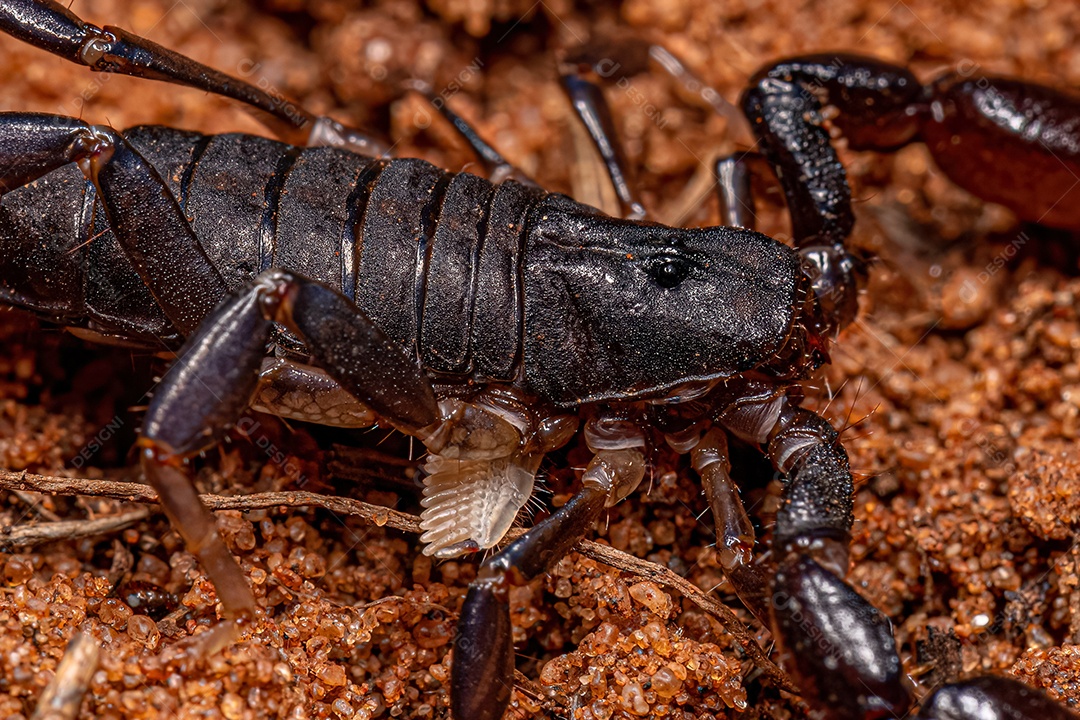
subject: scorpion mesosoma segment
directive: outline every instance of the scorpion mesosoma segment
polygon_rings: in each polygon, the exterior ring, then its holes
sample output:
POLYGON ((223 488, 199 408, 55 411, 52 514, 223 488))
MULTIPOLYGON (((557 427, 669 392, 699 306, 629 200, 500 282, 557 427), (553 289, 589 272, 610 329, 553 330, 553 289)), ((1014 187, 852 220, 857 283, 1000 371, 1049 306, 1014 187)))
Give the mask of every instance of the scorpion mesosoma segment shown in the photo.
MULTIPOLYGON (((713 508, 724 566, 744 603, 774 631, 786 668, 811 706, 827 718, 901 717, 912 703, 887 619, 845 583, 853 488, 846 455, 832 427, 787 391, 827 359, 827 342, 853 319, 862 266, 845 248, 853 221, 846 178, 819 118, 821 83, 789 62, 759 75, 742 102, 768 162, 779 171, 792 216, 796 250, 743 227, 680 229, 614 217, 514 179, 496 185, 473 175, 447 173, 421 161, 370 156, 378 145, 330 120, 281 112, 266 94, 117 28, 90 26, 51 0, 6 0, 0 4, 0 25, 7 33, 91 68, 187 84, 237 99, 270 114, 274 129, 297 146, 243 135, 208 136, 156 126, 121 132, 68 117, 16 112, 0 114, 0 191, 0 300, 88 336, 155 349, 180 348, 180 359, 153 396, 139 443, 142 468, 175 526, 214 582, 226 618, 218 632, 222 643, 256 610, 251 592, 191 485, 186 460, 217 441, 247 406, 286 417, 343 426, 390 425, 421 440, 428 450, 424 521, 426 552, 446 557, 497 545, 529 494, 541 457, 573 437, 582 410, 585 443, 594 453, 574 499, 487 559, 467 592, 454 651, 451 705, 457 720, 500 718, 509 702, 514 666, 507 590, 545 572, 579 540, 605 508, 633 491, 642 480, 647 450, 658 438, 690 454, 713 508), (729 473, 727 435, 758 445, 786 480, 774 538, 775 571, 768 577, 752 559, 753 533, 729 473)), ((946 686, 925 702, 924 718, 1067 717, 1065 710, 1016 682, 996 679, 946 686)), ((723 185, 728 199, 750 204, 735 179, 723 185)), ((745 155, 724 163, 729 178, 742 177, 745 155)))

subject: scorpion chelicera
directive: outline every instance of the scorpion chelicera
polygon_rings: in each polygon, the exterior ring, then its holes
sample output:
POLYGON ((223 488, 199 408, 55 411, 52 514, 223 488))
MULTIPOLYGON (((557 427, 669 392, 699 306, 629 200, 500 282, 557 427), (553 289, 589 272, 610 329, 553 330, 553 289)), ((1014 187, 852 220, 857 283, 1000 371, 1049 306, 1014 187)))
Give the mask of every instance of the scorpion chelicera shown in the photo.
MULTIPOLYGON (((252 593, 191 484, 187 460, 218 440, 247 407, 301 420, 340 426, 389 425, 420 440, 427 449, 423 523, 425 552, 442 558, 497 546, 528 498, 542 456, 568 442, 584 417, 584 442, 595 453, 572 500, 484 561, 464 600, 453 661, 451 709, 456 720, 497 720, 510 702, 514 662, 507 592, 544 572, 573 547, 605 509, 634 490, 643 478, 647 448, 659 440, 690 454, 715 514, 722 563, 743 602, 774 632, 785 668, 811 707, 827 718, 902 717, 913 704, 887 618, 845 583, 854 488, 846 454, 829 422, 801 406, 795 386, 828 359, 828 342, 853 319, 864 266, 845 246, 854 222, 846 176, 820 118, 824 102, 840 109, 836 122, 860 146, 894 147, 916 136, 1000 150, 994 127, 1029 161, 1040 143, 1073 131, 1074 108, 1046 89, 1010 84, 1017 113, 1041 125, 1026 135, 991 109, 984 124, 949 121, 984 105, 961 85, 955 96, 925 90, 905 70, 849 55, 781 61, 756 75, 741 102, 765 157, 780 178, 791 214, 795 249, 744 227, 681 229, 606 214, 513 177, 497 184, 472 174, 446 172, 420 160, 383 158, 377 144, 350 128, 282 105, 259 90, 115 27, 96 28, 51 0, 0 1, 0 29, 91 69, 183 83, 242 101, 261 111, 287 144, 248 135, 210 136, 158 126, 119 131, 68 117, 24 112, 0 113, 0 301, 96 339, 181 353, 150 402, 138 445, 143 473, 158 491, 165 512, 215 584, 225 619, 214 633, 223 644, 257 611, 252 593), (728 435, 759 446, 786 482, 776 518, 771 575, 753 560, 754 535, 729 472, 728 435)), ((923 704, 922 718, 1065 718, 1069 713, 1040 693, 1011 680, 981 678, 941 688, 923 704)), ((718 165, 732 224, 749 225, 745 153, 718 165)), ((606 110, 588 85, 568 76, 566 85, 595 137, 604 138, 606 110)), ((492 175, 514 174, 489 146, 472 139, 492 175)), ((1018 180, 1011 196, 1023 211, 1041 193, 1018 180)), ((978 177, 983 155, 962 152, 954 161, 978 177)), ((614 154, 608 152, 614 182, 625 191, 614 154)), ((1064 222, 1060 213, 1035 211, 1036 219, 1064 222)))

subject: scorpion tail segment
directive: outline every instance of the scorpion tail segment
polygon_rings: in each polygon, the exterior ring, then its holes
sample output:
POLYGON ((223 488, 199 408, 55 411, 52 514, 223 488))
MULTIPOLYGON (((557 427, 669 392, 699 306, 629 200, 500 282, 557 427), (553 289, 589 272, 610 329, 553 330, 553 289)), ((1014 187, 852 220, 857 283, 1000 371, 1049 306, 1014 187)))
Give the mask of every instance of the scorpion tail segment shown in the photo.
POLYGON ((773 630, 781 649, 783 666, 792 674, 806 701, 830 720, 856 720, 903 717, 912 702, 904 685, 902 667, 896 651, 889 620, 838 577, 808 556, 792 553, 780 562, 775 579, 772 602, 773 630))
POLYGON ((784 79, 760 73, 741 98, 741 105, 759 142, 761 151, 774 167, 785 193, 796 245, 844 245, 855 222, 851 206, 851 194, 845 171, 830 142, 829 132, 821 125, 821 105, 815 96, 794 79, 784 79))
POLYGON ((1011 678, 983 676, 963 682, 942 686, 925 701, 918 717, 925 720, 1077 720, 1077 716, 1039 690, 1011 678))
POLYGON ((470 585, 458 623, 451 670, 451 715, 454 720, 500 720, 509 704, 513 687, 514 661, 507 581, 497 574, 480 577, 470 585))
POLYGON ((432 428, 440 416, 433 389, 416 360, 404 347, 392 340, 349 300, 339 293, 321 284, 284 271, 272 270, 260 276, 259 282, 275 286, 281 303, 272 310, 274 319, 300 334, 318 364, 338 383, 383 419, 406 433, 423 435, 420 430, 432 428))

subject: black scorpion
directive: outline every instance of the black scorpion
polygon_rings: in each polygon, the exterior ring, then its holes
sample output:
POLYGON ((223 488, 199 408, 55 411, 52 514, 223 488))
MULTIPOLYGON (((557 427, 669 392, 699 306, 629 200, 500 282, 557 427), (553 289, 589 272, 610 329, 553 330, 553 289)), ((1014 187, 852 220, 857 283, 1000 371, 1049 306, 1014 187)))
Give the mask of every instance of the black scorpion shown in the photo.
MULTIPOLYGON (((155 349, 184 347, 148 409, 139 444, 143 472, 157 489, 166 513, 214 582, 227 620, 217 627, 217 643, 227 643, 256 609, 251 592, 191 485, 186 460, 218 440, 246 406, 328 425, 364 426, 378 421, 421 439, 428 451, 424 522, 427 552, 443 557, 497 545, 528 496, 542 455, 570 440, 584 409, 586 442, 595 454, 572 501, 485 561, 465 600, 453 662, 452 713, 459 720, 500 718, 510 699, 514 666, 507 590, 542 574, 573 547, 606 507, 636 489, 653 430, 691 458, 713 507, 724 566, 744 603, 774 630, 785 666, 811 707, 827 718, 901 717, 912 703, 887 619, 845 584, 853 489, 847 456, 828 422, 804 408, 790 388, 827 360, 827 342, 854 318, 862 265, 845 246, 853 221, 846 177, 818 117, 825 98, 874 133, 867 107, 895 94, 895 69, 853 57, 783 62, 758 74, 741 101, 767 160, 779 173, 792 217, 796 251, 754 231, 732 227, 681 229, 610 217, 568 198, 511 179, 497 185, 474 175, 448 173, 422 161, 364 156, 377 147, 357 132, 301 112, 288 113, 262 92, 115 27, 96 28, 50 0, 6 0, 0 4, 0 28, 18 38, 91 68, 183 83, 241 100, 264 111, 287 144, 246 135, 209 136, 161 127, 117 131, 68 117, 20 112, 0 113, 0 301, 94 338, 155 349), (775 572, 768 578, 752 560, 753 534, 729 473, 727 434, 758 445, 786 480, 774 538, 775 572)), ((1005 679, 979 679, 939 689, 922 707, 922 718, 1047 718, 1069 714, 1040 693, 1005 679)), ((731 219, 748 225, 745 154, 720 163, 731 219)), ((586 85, 566 79, 586 113, 606 114, 586 85)), ((495 153, 473 138, 492 171, 507 169, 495 153)))

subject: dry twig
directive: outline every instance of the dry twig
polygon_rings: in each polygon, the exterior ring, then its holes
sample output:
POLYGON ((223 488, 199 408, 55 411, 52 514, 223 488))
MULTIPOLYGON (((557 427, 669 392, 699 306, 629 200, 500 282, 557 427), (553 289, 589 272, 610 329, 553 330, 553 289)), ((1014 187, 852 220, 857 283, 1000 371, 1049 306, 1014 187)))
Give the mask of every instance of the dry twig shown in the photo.
POLYGON ((0 526, 0 550, 8 551, 19 548, 24 548, 59 540, 69 540, 105 534, 128 527, 148 517, 151 512, 146 508, 139 508, 123 514, 95 519, 59 521, 13 526, 0 526))
MULTIPOLYGON (((581 555, 677 591, 703 610, 719 620, 739 643, 755 665, 781 689, 798 694, 797 690, 783 672, 770 660, 756 641, 730 609, 709 597, 693 584, 666 568, 594 541, 581 540, 575 548, 581 555)), ((357 516, 378 526, 384 526, 411 533, 420 533, 420 517, 357 500, 302 491, 256 493, 245 496, 200 495, 202 502, 212 510, 239 510, 243 511, 281 507, 318 507, 343 515, 357 516)), ((155 489, 141 483, 54 477, 0 470, 0 489, 40 492, 58 495, 81 495, 110 498, 143 503, 158 503, 158 497, 155 489)), ((521 534, 524 530, 518 529, 507 534, 511 538, 521 534)))

